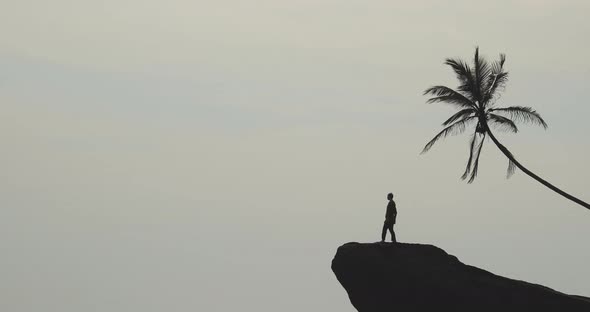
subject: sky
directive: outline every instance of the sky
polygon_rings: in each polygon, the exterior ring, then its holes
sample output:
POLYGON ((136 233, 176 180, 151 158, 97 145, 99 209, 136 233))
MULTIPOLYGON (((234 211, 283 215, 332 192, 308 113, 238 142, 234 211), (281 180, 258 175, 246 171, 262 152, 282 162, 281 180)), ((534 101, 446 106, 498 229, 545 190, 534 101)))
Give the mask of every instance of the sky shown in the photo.
POLYGON ((442 63, 447 56, 471 59, 476 46, 491 60, 506 52, 510 80, 497 105, 531 106, 543 116, 550 128, 523 126, 518 134, 495 134, 527 168, 588 202, 590 126, 586 119, 590 109, 585 97, 590 79, 589 2, 536 0, 490 1, 368 1, 302 0, 298 1, 0 0, 0 263, 0 309, 7 311, 142 311, 355 311, 330 269, 331 258, 342 243, 379 241, 388 192, 394 192, 398 210, 396 229, 398 241, 437 245, 462 261, 500 275, 541 284, 568 293, 590 296, 590 248, 590 212, 550 191, 521 172, 506 180, 507 160, 490 140, 485 142, 477 180, 471 185, 459 179, 468 157, 468 134, 447 139, 422 156, 420 151, 455 109, 441 104, 426 104, 422 91, 431 85, 457 86, 452 71, 442 63))

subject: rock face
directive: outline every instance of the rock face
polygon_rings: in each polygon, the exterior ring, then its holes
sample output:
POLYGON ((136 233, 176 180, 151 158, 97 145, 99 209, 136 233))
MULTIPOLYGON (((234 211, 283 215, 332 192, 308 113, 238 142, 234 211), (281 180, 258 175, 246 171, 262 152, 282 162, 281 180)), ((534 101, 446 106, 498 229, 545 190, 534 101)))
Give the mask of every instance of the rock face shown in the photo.
POLYGON ((339 247, 332 263, 332 269, 339 281, 346 290, 353 305, 359 312, 432 311, 519 311, 580 311, 590 312, 590 298, 568 295, 553 290, 547 287, 501 277, 478 268, 463 264, 457 258, 434 246, 413 244, 369 243, 371 244, 349 243, 339 247))

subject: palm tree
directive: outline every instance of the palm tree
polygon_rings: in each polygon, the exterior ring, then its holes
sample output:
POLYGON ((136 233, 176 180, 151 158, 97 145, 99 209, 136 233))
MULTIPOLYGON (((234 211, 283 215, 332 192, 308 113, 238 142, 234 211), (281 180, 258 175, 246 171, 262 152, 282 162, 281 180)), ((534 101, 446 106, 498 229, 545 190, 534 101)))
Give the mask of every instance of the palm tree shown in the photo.
POLYGON ((509 160, 507 177, 511 176, 517 167, 534 179, 552 190, 586 208, 590 209, 589 204, 567 193, 541 178, 523 166, 506 147, 500 143, 491 131, 490 126, 495 126, 516 133, 518 129, 515 122, 520 122, 538 125, 546 129, 547 124, 536 111, 529 107, 516 106, 501 108, 495 106, 496 100, 506 84, 508 79, 508 72, 504 71, 505 55, 501 53, 499 60, 491 63, 479 55, 479 49, 476 48, 472 67, 460 59, 446 59, 445 64, 450 66, 454 71, 460 84, 456 90, 443 86, 433 86, 424 91, 424 95, 432 96, 426 103, 442 102, 453 105, 460 110, 443 123, 444 129, 425 145, 422 153, 428 151, 438 140, 450 135, 454 135, 464 132, 468 126, 475 124, 475 130, 470 141, 470 153, 466 168, 461 178, 468 179, 468 183, 473 182, 477 175, 480 154, 485 140, 488 136, 500 150, 509 160))

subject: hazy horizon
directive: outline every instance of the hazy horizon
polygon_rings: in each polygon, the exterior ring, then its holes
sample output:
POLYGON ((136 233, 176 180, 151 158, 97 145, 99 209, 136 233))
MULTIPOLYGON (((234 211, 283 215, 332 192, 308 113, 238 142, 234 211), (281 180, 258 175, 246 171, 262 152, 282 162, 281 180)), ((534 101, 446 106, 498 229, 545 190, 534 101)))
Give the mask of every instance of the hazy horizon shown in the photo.
POLYGON ((590 78, 589 1, 423 1, 412 3, 385 1, 214 1, 24 1, 0 0, 0 125, 2 176, 0 180, 0 245, 3 251, 0 309, 8 311, 252 311, 356 311, 329 268, 337 247, 349 241, 368 242, 379 241, 388 192, 394 192, 398 210, 396 233, 399 241, 437 245, 464 262, 510 278, 538 283, 566 293, 590 296, 590 248, 590 211, 563 198, 518 171, 511 179, 505 179, 507 160, 489 140, 484 145, 477 181, 470 185, 459 179, 468 156, 468 134, 445 139, 424 156, 419 153, 455 109, 443 104, 425 104, 424 89, 436 84, 456 87, 454 72, 442 63, 447 56, 471 60, 476 46, 490 60, 505 52, 510 79, 498 106, 532 106, 547 121, 549 129, 521 125, 519 134, 497 133, 498 137, 529 169, 583 200, 590 201, 588 190, 590 143, 590 124, 585 120, 590 111, 585 95, 590 78))

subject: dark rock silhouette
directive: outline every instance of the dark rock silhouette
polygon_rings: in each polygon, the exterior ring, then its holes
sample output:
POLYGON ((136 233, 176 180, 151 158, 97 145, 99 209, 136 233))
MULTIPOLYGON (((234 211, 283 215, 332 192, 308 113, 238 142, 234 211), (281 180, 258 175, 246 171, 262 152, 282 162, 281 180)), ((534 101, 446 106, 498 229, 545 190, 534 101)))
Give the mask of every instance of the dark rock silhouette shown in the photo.
POLYGON ((448 254, 443 250, 432 245, 377 243, 347 243, 339 248, 332 262, 332 269, 339 281, 346 290, 353 305, 359 312, 428 311, 520 311, 590 311, 590 298, 564 294, 543 286, 498 276, 484 270, 461 263, 456 257, 448 254))

